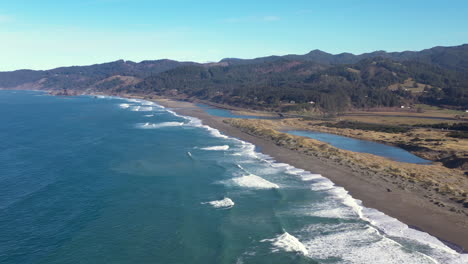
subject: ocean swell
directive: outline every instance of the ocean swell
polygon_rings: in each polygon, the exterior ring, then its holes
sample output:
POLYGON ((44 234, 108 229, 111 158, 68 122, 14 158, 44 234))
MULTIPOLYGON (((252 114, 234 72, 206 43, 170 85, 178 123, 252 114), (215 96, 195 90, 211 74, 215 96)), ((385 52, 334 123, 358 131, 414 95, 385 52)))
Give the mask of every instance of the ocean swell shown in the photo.
MULTIPOLYGON (((351 210, 357 217, 368 223, 368 227, 363 232, 376 238, 375 244, 367 245, 371 249, 375 249, 377 253, 382 251, 388 257, 394 257, 398 254, 389 249, 391 245, 401 246, 397 240, 411 240, 430 248, 430 255, 417 252, 401 257, 403 261, 424 259, 426 263, 468 263, 468 255, 458 253, 444 244, 436 238, 424 232, 410 228, 405 224, 374 209, 363 207, 361 201, 353 198, 344 188, 336 186, 333 182, 319 174, 312 173, 284 163, 278 163, 269 156, 256 152, 253 144, 221 134, 219 130, 202 124, 200 119, 192 117, 179 115, 173 111, 156 104, 151 105, 160 108, 177 117, 185 119, 188 123, 178 122, 165 122, 157 124, 146 123, 138 124, 138 128, 151 129, 172 126, 190 126, 206 129, 212 136, 233 141, 240 144, 240 148, 232 155, 253 157, 268 163, 273 168, 282 169, 288 174, 296 176, 309 185, 312 191, 323 192, 351 210)), ((301 242, 295 237, 286 232, 273 239, 264 239, 263 242, 271 242, 275 250, 294 251, 315 258, 326 258, 340 255, 340 251, 350 251, 348 241, 352 237, 358 235, 355 231, 346 230, 340 234, 323 235, 301 242)), ((244 175, 220 182, 222 183, 246 188, 259 189, 278 189, 279 185, 271 182, 257 175, 248 173, 244 175)), ((359 252, 353 256, 347 255, 342 255, 343 259, 351 263, 358 263, 369 260, 364 252, 359 252)), ((310 214, 320 216, 348 216, 342 213, 338 207, 333 210, 325 209, 310 214)), ((230 203, 226 199, 207 203, 215 207, 230 203)), ((224 145, 204 148, 206 150, 228 150, 224 145)), ((140 103, 143 101, 132 99, 127 101, 140 103)), ((141 111, 141 107, 137 111, 141 111)))

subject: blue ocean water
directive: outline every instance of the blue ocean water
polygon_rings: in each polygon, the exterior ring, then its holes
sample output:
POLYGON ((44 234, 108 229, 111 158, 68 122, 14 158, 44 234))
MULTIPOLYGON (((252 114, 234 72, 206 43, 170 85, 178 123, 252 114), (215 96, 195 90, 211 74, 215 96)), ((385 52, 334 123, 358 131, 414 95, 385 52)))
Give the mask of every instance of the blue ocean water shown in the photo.
POLYGON ((73 97, 55 97, 32 91, 0 91, 0 263, 466 263, 466 255, 460 255, 430 235, 415 230, 373 209, 363 207, 344 190, 320 175, 294 168, 254 151, 253 145, 221 135, 218 131, 202 125, 199 120, 180 116, 151 102, 118 98, 85 96, 73 97))
POLYGON ((312 131, 288 131, 286 132, 295 135, 307 137, 319 140, 330 144, 338 148, 339 148, 356 152, 361 152, 368 153, 388 158, 397 161, 410 163, 423 164, 429 164, 432 162, 419 157, 403 149, 396 147, 374 142, 356 139, 348 137, 327 133, 318 132, 312 131))

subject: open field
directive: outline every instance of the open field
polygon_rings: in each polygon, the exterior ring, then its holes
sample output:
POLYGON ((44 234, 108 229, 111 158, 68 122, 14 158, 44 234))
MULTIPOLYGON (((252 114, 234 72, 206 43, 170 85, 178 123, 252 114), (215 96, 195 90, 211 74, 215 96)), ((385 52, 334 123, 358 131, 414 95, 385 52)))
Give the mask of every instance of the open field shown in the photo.
POLYGON ((273 117, 278 117, 278 114, 270 112, 258 111, 253 111, 237 110, 233 110, 232 113, 238 115, 256 116, 273 117))
POLYGON ((432 107, 427 105, 416 105, 415 108, 421 107, 422 112, 418 113, 417 111, 403 110, 394 109, 396 111, 356 111, 344 113, 344 114, 363 115, 370 115, 391 116, 395 116, 423 118, 443 118, 464 119, 462 118, 468 119, 468 114, 467 112, 449 109, 441 109, 436 107, 432 107))
POLYGON ((382 124, 393 125, 423 125, 443 123, 447 123, 451 124, 461 122, 457 120, 447 120, 426 118, 422 118, 418 116, 414 116, 409 117, 403 116, 391 116, 383 114, 381 115, 360 115, 340 116, 336 119, 341 120, 354 121, 368 123, 382 124))

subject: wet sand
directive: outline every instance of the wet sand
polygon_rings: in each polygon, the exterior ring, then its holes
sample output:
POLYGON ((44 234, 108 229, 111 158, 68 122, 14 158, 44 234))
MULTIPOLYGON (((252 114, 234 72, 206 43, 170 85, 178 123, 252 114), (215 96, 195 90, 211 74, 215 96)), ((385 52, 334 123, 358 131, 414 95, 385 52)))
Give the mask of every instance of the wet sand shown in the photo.
POLYGON ((344 187, 353 197, 362 201, 364 206, 376 209, 403 222, 408 225, 437 237, 448 244, 454 244, 459 246, 454 246, 457 251, 468 249, 468 217, 451 212, 444 208, 437 207, 416 193, 406 190, 395 189, 392 184, 371 176, 368 171, 340 166, 329 160, 316 158, 279 146, 268 140, 242 132, 240 129, 223 122, 224 118, 209 115, 193 103, 161 99, 156 101, 160 104, 173 110, 180 114, 200 118, 204 124, 217 129, 225 134, 251 143, 259 147, 262 153, 270 155, 276 160, 315 173, 319 173, 333 181, 336 185, 344 187))

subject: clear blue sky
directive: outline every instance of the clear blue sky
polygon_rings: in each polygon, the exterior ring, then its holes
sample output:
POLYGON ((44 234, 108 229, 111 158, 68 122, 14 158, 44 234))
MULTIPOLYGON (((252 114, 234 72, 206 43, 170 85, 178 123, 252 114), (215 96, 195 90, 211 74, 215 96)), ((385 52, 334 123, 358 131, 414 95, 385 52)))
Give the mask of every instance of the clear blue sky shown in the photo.
POLYGON ((47 69, 61 66, 94 64, 121 59, 137 61, 167 58, 202 62, 217 61, 225 57, 250 58, 269 55, 303 54, 315 49, 320 49, 334 54, 344 52, 360 53, 378 50, 396 51, 425 49, 435 46, 451 46, 468 43, 468 0, 391 0, 290 0, 286 1, 262 0, 208 1, 150 0, 0 0, 0 71, 28 68, 33 69, 47 69))

